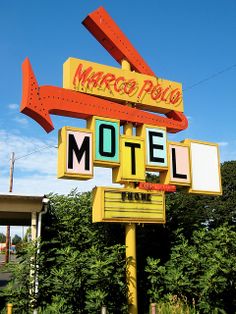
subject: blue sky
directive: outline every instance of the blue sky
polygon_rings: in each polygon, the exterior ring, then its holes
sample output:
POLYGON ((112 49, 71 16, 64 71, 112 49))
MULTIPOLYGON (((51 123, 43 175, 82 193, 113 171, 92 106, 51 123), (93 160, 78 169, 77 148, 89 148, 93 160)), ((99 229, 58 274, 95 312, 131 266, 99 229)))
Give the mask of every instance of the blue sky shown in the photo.
POLYGON ((74 126, 84 126, 84 121, 52 116, 55 130, 48 134, 34 121, 20 113, 22 80, 21 65, 25 58, 29 57, 39 84, 44 85, 62 86, 62 66, 68 57, 74 57, 112 66, 120 67, 117 63, 93 37, 81 23, 88 14, 103 5, 158 77, 183 83, 185 113, 189 118, 189 128, 185 131, 168 137, 172 140, 177 141, 187 138, 220 143, 221 161, 236 159, 235 112, 236 102, 235 98, 236 82, 236 0, 160 1, 123 1, 62 1, 58 0, 22 1, 13 0, 0 2, 0 73, 1 77, 0 92, 1 113, 0 118, 0 193, 8 192, 9 182, 9 165, 10 153, 14 150, 16 157, 13 192, 18 193, 41 195, 50 192, 67 193, 75 187, 82 191, 90 189, 95 185, 111 184, 110 171, 99 169, 95 172, 95 179, 87 182, 56 180, 57 158, 57 131, 65 125, 74 126), (211 77, 212 78, 191 88, 195 84, 211 77))

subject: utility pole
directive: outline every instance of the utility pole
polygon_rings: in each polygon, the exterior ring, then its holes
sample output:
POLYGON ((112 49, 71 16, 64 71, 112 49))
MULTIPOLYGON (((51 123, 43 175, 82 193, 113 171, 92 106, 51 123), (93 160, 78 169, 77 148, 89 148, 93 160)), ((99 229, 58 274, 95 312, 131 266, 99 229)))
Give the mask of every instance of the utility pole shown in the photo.
MULTIPOLYGON (((10 252, 10 225, 8 225, 6 229, 6 241, 5 258, 5 263, 7 263, 9 262, 10 252)), ((10 177, 9 192, 12 192, 13 188, 13 177, 14 171, 15 155, 13 151, 11 155, 10 166, 10 177)))
POLYGON ((12 192, 13 188, 13 180, 14 168, 15 158, 15 154, 13 151, 11 155, 10 166, 10 181, 9 188, 9 192, 12 192))

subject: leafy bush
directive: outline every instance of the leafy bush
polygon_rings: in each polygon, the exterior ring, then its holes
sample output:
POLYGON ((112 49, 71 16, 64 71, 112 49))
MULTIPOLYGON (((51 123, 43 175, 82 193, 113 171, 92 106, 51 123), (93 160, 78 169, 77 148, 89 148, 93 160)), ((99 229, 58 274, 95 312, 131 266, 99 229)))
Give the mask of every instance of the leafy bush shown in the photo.
POLYGON ((11 272, 13 279, 2 292, 2 298, 3 296, 8 303, 17 304, 17 307, 21 310, 18 312, 16 308, 16 313, 29 313, 34 297, 33 293, 34 289, 33 278, 33 274, 35 270, 35 264, 33 259, 36 253, 36 244, 33 242, 30 243, 26 243, 21 246, 20 255, 19 253, 18 258, 19 262, 17 263, 10 262, 9 264, 5 266, 5 271, 11 272))
POLYGON ((196 308, 202 313, 235 313, 236 309, 236 232, 230 227, 222 226, 213 230, 202 229, 194 232, 191 243, 180 232, 178 236, 178 244, 172 248, 170 258, 165 264, 161 265, 160 260, 156 259, 148 258, 146 270, 150 286, 148 293, 152 302, 156 302, 160 300, 165 300, 167 295, 175 295, 181 300, 184 298, 190 304, 194 301, 196 308))
POLYGON ((67 196, 50 195, 51 203, 51 208, 44 218, 39 258, 35 257, 35 246, 30 248, 30 243, 21 253, 21 262, 16 267, 13 275, 14 279, 8 289, 12 294, 8 296, 8 300, 14 302, 14 313, 29 313, 29 308, 37 305, 43 313, 99 313, 103 304, 114 313, 127 313, 127 289, 125 277, 126 264, 125 259, 125 247, 119 244, 119 238, 124 236, 121 230, 121 226, 102 224, 91 224, 91 206, 90 193, 80 194, 74 191, 67 196), (39 292, 37 300, 33 300, 29 292, 31 287, 30 266, 33 262, 34 267, 39 266, 39 292))

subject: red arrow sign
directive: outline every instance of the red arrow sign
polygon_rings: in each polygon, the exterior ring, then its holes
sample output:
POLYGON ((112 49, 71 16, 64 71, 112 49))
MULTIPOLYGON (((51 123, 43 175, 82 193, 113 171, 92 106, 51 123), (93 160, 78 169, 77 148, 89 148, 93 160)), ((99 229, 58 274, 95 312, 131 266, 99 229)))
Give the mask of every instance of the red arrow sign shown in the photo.
MULTIPOLYGON (((140 124, 147 124, 166 127, 168 132, 176 133, 187 128, 188 122, 184 114, 180 112, 172 111, 166 114, 167 118, 146 112, 135 108, 131 108, 111 101, 69 90, 57 87, 49 86, 45 86, 39 87, 28 59, 23 62, 23 94, 21 107, 21 111, 35 120, 48 132, 53 131, 53 125, 49 114, 53 114, 85 119, 95 115, 103 117, 119 119, 123 122, 130 122, 140 124)), ((87 17, 83 23, 111 54, 119 63, 124 58, 131 63, 132 67, 138 72, 147 74, 154 75, 152 71, 108 14, 103 8, 99 8, 87 17)))
POLYGON ((63 88, 50 86, 39 86, 33 72, 29 59, 26 59, 23 64, 23 95, 21 107, 21 111, 35 120, 48 132, 52 131, 54 128, 49 113, 59 115, 85 119, 95 115, 108 118, 118 119, 122 122, 130 122, 140 124, 149 124, 157 126, 166 126, 168 132, 174 133, 182 130, 187 127, 187 119, 178 119, 173 112, 171 113, 172 117, 168 118, 163 117, 110 101, 78 92, 69 90, 63 88))

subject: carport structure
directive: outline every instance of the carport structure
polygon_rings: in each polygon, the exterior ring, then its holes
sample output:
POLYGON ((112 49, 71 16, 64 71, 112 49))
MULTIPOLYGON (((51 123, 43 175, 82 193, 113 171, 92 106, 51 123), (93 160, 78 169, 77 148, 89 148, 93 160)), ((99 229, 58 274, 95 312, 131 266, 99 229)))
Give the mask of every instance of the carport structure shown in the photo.
MULTIPOLYGON (((34 240, 41 235, 41 227, 42 215, 47 211, 49 200, 44 196, 20 195, 9 193, 7 194, 0 194, 0 225, 21 226, 31 226, 31 236, 32 240, 34 240)), ((33 289, 29 292, 33 294, 33 298, 37 298, 38 288, 38 266, 34 265, 29 274, 33 280, 33 289)), ((7 313, 12 313, 12 304, 7 304, 7 313)), ((37 254, 39 254, 39 248, 37 244, 37 254)), ((34 309, 33 313, 37 313, 37 309, 34 309)), ((32 265, 36 262, 32 259, 32 265)))
POLYGON ((48 199, 43 196, 19 195, 10 193, 6 194, 0 194, 0 225, 21 226, 31 226, 32 240, 35 240, 37 236, 39 236, 41 232, 41 216, 47 209, 48 203, 48 199))

